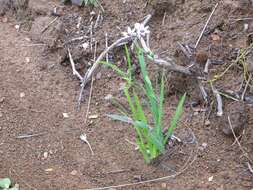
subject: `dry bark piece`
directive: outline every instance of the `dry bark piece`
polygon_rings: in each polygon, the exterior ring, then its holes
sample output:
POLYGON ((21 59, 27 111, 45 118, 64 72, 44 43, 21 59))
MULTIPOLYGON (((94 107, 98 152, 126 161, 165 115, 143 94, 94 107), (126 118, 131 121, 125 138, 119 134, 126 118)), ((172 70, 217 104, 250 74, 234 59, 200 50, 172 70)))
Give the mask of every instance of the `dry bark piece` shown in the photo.
POLYGON ((220 125, 222 126, 222 130, 225 135, 233 137, 233 133, 229 124, 228 119, 228 115, 230 118, 231 122, 234 132, 236 136, 239 136, 240 134, 247 125, 248 121, 248 117, 247 104, 246 106, 243 102, 237 101, 236 101, 226 105, 225 109, 225 113, 220 119, 220 125))

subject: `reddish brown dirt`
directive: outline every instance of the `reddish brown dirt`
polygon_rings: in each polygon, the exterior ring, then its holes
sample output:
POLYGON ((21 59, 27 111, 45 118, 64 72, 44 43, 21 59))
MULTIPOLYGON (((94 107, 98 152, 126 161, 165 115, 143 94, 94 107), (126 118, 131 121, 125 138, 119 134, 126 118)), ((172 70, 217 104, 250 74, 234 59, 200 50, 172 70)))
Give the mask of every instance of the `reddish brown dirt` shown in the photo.
MULTIPOLYGON (((21 23, 8 15, 4 17, 0 17, 2 21, 7 17, 9 22, 0 22, 0 169, 0 177, 10 177, 24 189, 52 190, 81 189, 114 185, 137 182, 136 176, 141 176, 141 181, 174 174, 174 172, 160 166, 146 165, 140 154, 126 139, 134 142, 134 131, 128 126, 121 123, 111 121, 106 117, 107 113, 116 112, 114 108, 104 100, 107 94, 118 94, 121 80, 107 69, 100 70, 102 76, 94 82, 93 94, 91 102, 90 115, 97 115, 97 118, 88 120, 87 124, 84 123, 87 106, 87 100, 83 103, 80 111, 76 110, 79 87, 79 83, 73 75, 70 67, 65 67, 59 64, 59 52, 55 51, 47 52, 43 46, 28 46, 39 42, 29 40, 33 33, 27 33, 28 26, 18 32, 15 28, 15 24, 21 23), (88 146, 80 141, 79 137, 81 133, 86 133, 96 155, 92 156, 88 146), (17 139, 18 135, 43 133, 41 136, 22 139, 17 139), (68 113, 69 118, 64 118, 62 113, 68 113)), ((190 190, 197 189, 220 190, 252 189, 253 185, 252 175, 245 164, 247 161, 232 138, 224 135, 222 131, 224 121, 218 122, 214 112, 210 117, 211 125, 204 125, 204 113, 195 109, 195 113, 186 105, 184 116, 175 134, 183 138, 184 129, 189 128, 193 131, 198 141, 197 152, 195 145, 178 146, 170 157, 168 163, 170 168, 178 172, 192 154, 197 158, 181 175, 161 182, 123 188, 121 189, 167 189, 190 190)), ((164 26, 162 26, 162 17, 156 15, 150 23, 152 34, 152 46, 157 53, 169 49, 169 54, 173 56, 178 42, 191 43, 195 42, 215 2, 211 1, 199 1, 191 0, 174 4, 175 11, 168 10, 164 26)), ((119 1, 101 1, 105 9, 104 23, 99 29, 99 39, 103 39, 104 30, 108 32, 111 42, 118 37, 114 34, 118 26, 123 30, 129 25, 141 20, 153 7, 144 8, 145 2, 132 0, 128 0, 126 5, 119 1)), ((253 31, 252 21, 249 21, 249 32, 243 32, 243 22, 237 22, 233 24, 226 23, 218 32, 223 41, 223 46, 208 35, 203 37, 199 49, 206 51, 209 44, 214 43, 214 49, 211 53, 214 58, 223 58, 227 65, 231 60, 228 56, 232 47, 245 48, 246 35, 253 31)), ((250 8, 245 10, 245 5, 240 5, 235 1, 226 0, 220 4, 209 26, 210 28, 231 17, 236 18, 247 17, 252 13, 250 8)), ((165 122, 168 123, 175 109, 178 100, 177 96, 187 90, 190 96, 194 86, 185 89, 185 83, 188 79, 180 76, 178 81, 169 82, 168 97, 166 97, 165 122)), ((54 6, 59 6, 59 2, 38 0, 36 4, 30 4, 33 19, 50 14, 54 6)), ((237 89, 242 76, 242 71, 235 68, 227 73, 225 79, 217 82, 218 87, 237 89)), ((252 125, 249 121, 248 127, 244 131, 241 141, 246 152, 252 158, 252 125)), ((90 10, 86 8, 79 8, 67 6, 63 11, 64 15, 72 14, 89 15, 90 10)), ((211 76, 223 70, 224 66, 212 66, 211 76)), ((100 41, 98 52, 102 51, 104 41, 100 41)), ((252 121, 252 110, 248 107, 248 116, 252 121)), ((205 106, 199 105, 196 109, 200 110, 205 106)), ((70 25, 73 20, 69 20, 65 25, 70 25)), ((88 98, 88 91, 84 94, 88 98)))

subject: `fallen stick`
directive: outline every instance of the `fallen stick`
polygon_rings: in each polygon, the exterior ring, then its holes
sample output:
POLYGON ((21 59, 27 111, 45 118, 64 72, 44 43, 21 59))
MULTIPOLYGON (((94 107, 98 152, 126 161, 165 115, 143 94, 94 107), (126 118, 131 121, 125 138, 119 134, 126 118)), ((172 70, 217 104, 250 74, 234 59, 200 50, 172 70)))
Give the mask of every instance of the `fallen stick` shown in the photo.
POLYGON ((55 21, 60 17, 56 17, 55 19, 50 22, 47 26, 42 29, 41 34, 44 33, 55 21))
POLYGON ((206 22, 206 23, 203 29, 202 30, 200 35, 195 45, 195 50, 197 48, 200 41, 206 29, 206 28, 210 21, 215 11, 219 4, 220 3, 217 3, 211 13, 207 21, 206 22))
POLYGON ((77 76, 81 82, 83 80, 82 76, 81 76, 77 70, 76 70, 74 61, 73 60, 72 56, 69 49, 68 50, 69 59, 70 61, 73 73, 73 75, 77 76))
POLYGON ((28 138, 41 136, 46 134, 48 132, 41 132, 43 133, 33 134, 26 134, 17 136, 16 139, 23 139, 28 138))
POLYGON ((248 79, 246 83, 246 85, 244 89, 242 94, 241 99, 243 101, 248 87, 250 82, 252 78, 252 74, 250 74, 248 79))
POLYGON ((217 105, 217 116, 221 117, 223 114, 223 105, 221 96, 217 89, 216 89, 212 84, 211 87, 215 97, 216 97, 217 105))

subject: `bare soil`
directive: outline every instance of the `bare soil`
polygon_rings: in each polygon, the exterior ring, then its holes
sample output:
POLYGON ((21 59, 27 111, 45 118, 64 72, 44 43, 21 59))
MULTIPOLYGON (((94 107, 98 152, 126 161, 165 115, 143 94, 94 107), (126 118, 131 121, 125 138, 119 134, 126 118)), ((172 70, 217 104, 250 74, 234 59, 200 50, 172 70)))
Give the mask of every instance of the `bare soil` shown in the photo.
MULTIPOLYGON (((0 2, 0 43, 0 177, 9 177, 26 190, 45 190, 84 189, 138 182, 171 175, 181 174, 159 182, 125 187, 120 189, 167 189, 190 190, 197 189, 222 190, 253 189, 252 174, 247 164, 253 156, 252 141, 252 86, 250 85, 245 95, 247 102, 233 100, 223 97, 224 109, 224 117, 216 117, 216 102, 208 83, 203 83, 212 103, 206 106, 200 95, 196 79, 178 73, 168 72, 165 106, 165 121, 168 125, 176 107, 179 97, 186 91, 188 96, 183 117, 175 133, 184 143, 174 145, 158 164, 147 165, 133 144, 129 143, 135 141, 134 131, 130 126, 109 120, 106 114, 118 112, 104 97, 110 95, 115 96, 124 102, 120 89, 123 81, 107 68, 102 67, 96 72, 88 120, 85 122, 90 85, 85 90, 81 110, 76 110, 80 87, 79 81, 72 73, 67 54, 67 48, 69 48, 81 74, 85 73, 92 63, 94 50, 83 50, 82 46, 89 38, 78 41, 70 41, 75 38, 88 35, 91 17, 95 23, 100 8, 79 7, 60 4, 60 1, 53 0, 47 1, 43 0, 31 1, 26 5, 10 5, 3 0, 0 2), (244 153, 239 147, 230 131, 227 116, 230 116, 235 131, 238 136, 244 153), (88 145, 82 142, 79 137, 82 133, 86 134, 95 154, 92 155, 88 145), (189 130, 193 132, 198 143, 190 144, 189 130), (56 6, 59 18, 46 29, 44 28, 55 19, 53 12, 56 6), (39 136, 20 138, 20 135, 39 134, 39 136), (82 18, 79 29, 77 26, 80 15, 82 18)), ((145 7, 146 1, 125 0, 125 4, 121 1, 100 1, 104 9, 103 20, 94 31, 94 37, 97 44, 97 56, 105 47, 105 35, 107 31, 110 44, 121 36, 121 31, 125 31, 127 27, 141 21, 149 13, 154 14, 149 24, 151 33, 151 46, 157 54, 163 52, 162 56, 173 57, 178 64, 184 65, 189 64, 180 51, 178 43, 190 44, 194 46, 201 31, 214 6, 218 1, 209 0, 205 1, 192 0, 186 1, 153 1, 145 7)), ((217 65, 210 65, 208 78, 221 73, 236 59, 238 50, 249 46, 251 41, 250 35, 253 31, 253 19, 238 19, 251 17, 253 10, 251 1, 239 1, 225 0, 220 2, 199 44, 195 57, 197 71, 203 71, 207 58, 224 63, 217 65)), ((230 69, 218 80, 213 83, 219 91, 231 90, 238 93, 242 91, 241 84, 244 79, 243 70, 239 64, 230 69)), ((110 59, 123 68, 124 66, 123 51, 119 48, 110 53, 110 59)), ((154 79, 161 69, 149 63, 149 72, 154 79)))

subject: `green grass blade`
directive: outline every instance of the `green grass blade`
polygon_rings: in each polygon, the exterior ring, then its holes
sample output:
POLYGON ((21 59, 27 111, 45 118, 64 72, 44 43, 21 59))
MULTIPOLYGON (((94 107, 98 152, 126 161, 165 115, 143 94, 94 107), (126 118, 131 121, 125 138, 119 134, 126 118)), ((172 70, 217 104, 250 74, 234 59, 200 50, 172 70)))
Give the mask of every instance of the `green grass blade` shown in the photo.
MULTIPOLYGON (((164 107, 163 109, 164 101, 164 70, 163 72, 161 82, 160 92, 159 105, 159 109, 158 114, 159 112, 158 116, 159 115, 158 121, 158 125, 161 126, 162 126, 163 111, 164 107)), ((160 128, 161 130, 161 127, 160 128)))
POLYGON ((159 117, 158 105, 157 100, 154 89, 153 88, 152 84, 148 76, 148 73, 146 67, 143 51, 140 49, 138 49, 138 58, 141 69, 141 71, 143 78, 145 86, 145 91, 147 98, 148 96, 151 111, 152 113, 155 124, 155 126, 159 125, 158 119, 159 117))
POLYGON ((165 151, 165 147, 163 141, 163 136, 159 135, 158 135, 156 131, 152 130, 150 133, 150 138, 154 145, 155 145, 156 149, 158 149, 160 152, 164 152, 165 151))
POLYGON ((109 67, 110 68, 115 72, 121 77, 125 79, 126 78, 128 78, 128 76, 125 72, 120 69, 115 65, 111 63, 103 61, 100 62, 100 63, 105 65, 109 67))
POLYGON ((134 94, 134 99, 136 107, 137 113, 136 111, 137 116, 136 114, 137 120, 138 120, 142 121, 147 124, 147 119, 144 112, 138 97, 135 92, 134 94))
POLYGON ((134 124, 133 120, 130 118, 124 115, 112 114, 106 114, 107 116, 113 120, 115 120, 131 124, 134 124))
POLYGON ((136 120, 137 120, 136 116, 137 114, 136 113, 136 109, 133 102, 131 97, 129 93, 129 87, 125 87, 124 89, 124 93, 127 99, 129 106, 131 110, 133 119, 136 120))
POLYGON ((149 164, 151 161, 151 159, 149 155, 145 146, 145 144, 143 144, 138 138, 137 140, 137 144, 141 153, 142 153, 143 157, 145 161, 145 162, 149 164))
POLYGON ((183 112, 183 108, 186 97, 186 93, 185 93, 179 102, 179 103, 176 110, 175 114, 171 121, 170 128, 168 129, 164 143, 165 144, 166 144, 168 140, 171 136, 172 135, 174 130, 177 126, 177 124, 180 119, 183 112))
POLYGON ((131 78, 132 76, 132 63, 129 51, 127 45, 125 45, 125 51, 127 62, 128 68, 128 72, 131 78))

